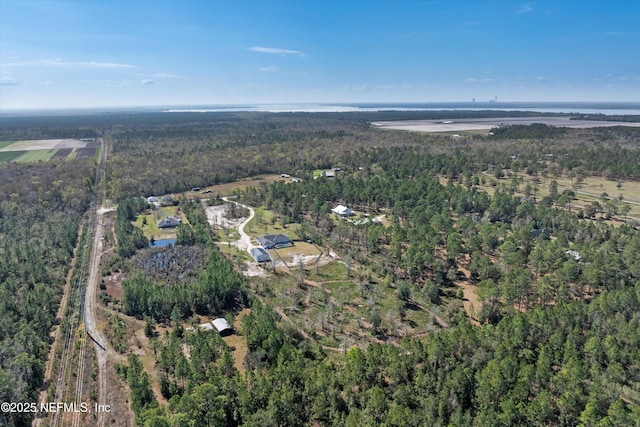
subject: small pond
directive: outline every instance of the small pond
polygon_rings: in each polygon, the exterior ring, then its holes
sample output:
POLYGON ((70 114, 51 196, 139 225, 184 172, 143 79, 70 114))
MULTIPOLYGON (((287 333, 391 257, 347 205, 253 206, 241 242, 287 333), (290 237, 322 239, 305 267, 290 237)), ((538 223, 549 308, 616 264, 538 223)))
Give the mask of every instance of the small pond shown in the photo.
POLYGON ((175 239, 159 239, 149 243, 149 247, 164 247, 172 245, 175 245, 175 239))

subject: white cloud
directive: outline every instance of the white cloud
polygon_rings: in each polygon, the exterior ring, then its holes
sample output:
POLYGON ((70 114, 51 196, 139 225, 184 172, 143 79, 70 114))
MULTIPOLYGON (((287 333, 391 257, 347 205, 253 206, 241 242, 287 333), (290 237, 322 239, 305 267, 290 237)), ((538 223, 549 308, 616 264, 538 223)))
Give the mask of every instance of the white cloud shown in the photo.
POLYGON ((279 48, 261 47, 251 47, 248 49, 255 52, 264 53, 284 55, 292 55, 305 56, 304 52, 294 50, 284 49, 279 48))
POLYGON ((11 77, 3 77, 1 78, 0 79, 0 85, 13 86, 17 86, 21 83, 15 79, 11 77))
POLYGON ((149 79, 143 79, 145 80, 141 80, 140 84, 145 85, 152 85, 156 83, 153 80, 149 79))
POLYGON ((528 13, 533 11, 533 7, 529 4, 522 6, 516 13, 522 14, 524 13, 528 13))
POLYGON ((277 66, 273 65, 269 66, 259 68, 259 71, 268 72, 274 72, 279 71, 279 68, 277 66))

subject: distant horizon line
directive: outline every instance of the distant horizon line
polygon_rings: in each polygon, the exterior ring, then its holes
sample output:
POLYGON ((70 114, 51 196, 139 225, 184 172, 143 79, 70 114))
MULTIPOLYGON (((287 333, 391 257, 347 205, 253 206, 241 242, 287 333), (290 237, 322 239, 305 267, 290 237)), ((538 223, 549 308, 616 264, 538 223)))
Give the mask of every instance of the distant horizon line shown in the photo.
POLYGON ((504 101, 491 100, 487 101, 383 101, 305 102, 268 102, 254 103, 250 102, 236 103, 162 104, 121 106, 46 107, 0 108, 0 116, 27 113, 58 113, 83 112, 90 113, 128 111, 181 112, 218 112, 215 110, 256 111, 270 112, 260 108, 271 107, 279 112, 294 112, 297 107, 319 107, 318 112, 363 112, 393 107, 398 110, 404 109, 407 111, 433 109, 490 108, 503 110, 507 108, 570 108, 579 107, 587 109, 618 110, 640 110, 640 102, 628 101, 504 101), (322 110, 322 107, 342 107, 355 108, 355 110, 344 111, 322 110))

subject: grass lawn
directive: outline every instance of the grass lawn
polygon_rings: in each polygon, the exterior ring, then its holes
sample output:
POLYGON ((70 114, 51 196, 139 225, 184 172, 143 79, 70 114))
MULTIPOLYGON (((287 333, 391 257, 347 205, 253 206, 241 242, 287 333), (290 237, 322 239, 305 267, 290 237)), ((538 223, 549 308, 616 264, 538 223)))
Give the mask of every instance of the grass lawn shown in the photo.
POLYGON ((307 276, 307 278, 311 280, 320 282, 324 281, 343 280, 347 280, 347 271, 345 266, 341 263, 336 261, 331 261, 333 262, 318 267, 316 275, 316 269, 312 268, 307 276))
MULTIPOLYGON (((140 214, 132 224, 142 230, 145 236, 149 239, 153 237, 157 240, 175 238, 177 232, 175 228, 161 229, 157 227, 157 222, 166 217, 167 216, 175 215, 179 211, 179 207, 175 206, 167 206, 160 209, 150 209, 140 214), (145 218, 146 220, 146 224, 144 224, 145 218)), ((181 214, 183 223, 188 224, 188 221, 185 216, 181 214)))
POLYGON ((279 220, 274 220, 274 213, 275 212, 258 207, 254 209, 256 214, 252 220, 245 227, 244 231, 248 234, 256 237, 271 234, 284 234, 293 240, 299 239, 297 232, 300 228, 300 224, 287 224, 286 229, 279 220))
POLYGON ((221 253, 230 256, 234 258, 238 258, 244 261, 254 261, 250 254, 245 250, 239 250, 233 243, 229 244, 228 242, 217 242, 217 246, 221 253))

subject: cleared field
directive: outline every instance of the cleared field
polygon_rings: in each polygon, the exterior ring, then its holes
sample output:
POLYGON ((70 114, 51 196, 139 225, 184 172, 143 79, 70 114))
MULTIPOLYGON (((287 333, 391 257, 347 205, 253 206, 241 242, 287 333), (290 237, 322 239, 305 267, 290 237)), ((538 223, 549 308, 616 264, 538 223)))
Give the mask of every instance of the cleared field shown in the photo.
POLYGON ((16 162, 22 162, 24 163, 29 162, 46 161, 55 155, 58 150, 56 149, 45 149, 41 150, 34 150, 26 151, 23 155, 19 157, 14 160, 16 162))
POLYGON ((268 250, 272 259, 284 261, 289 268, 294 268, 299 266, 301 262, 305 266, 313 265, 321 254, 317 247, 309 243, 297 241, 294 246, 278 249, 272 249, 268 250))
POLYGON ((5 163, 13 161, 18 162, 28 162, 45 161, 53 159, 60 159, 71 160, 75 158, 89 157, 93 157, 100 148, 100 142, 88 142, 72 139, 52 139, 50 140, 1 141, 0 142, 0 163, 5 163))
POLYGON ((274 174, 272 175, 262 175, 228 183, 204 187, 195 192, 191 191, 183 193, 184 195, 190 198, 194 198, 207 199, 213 196, 228 196, 232 195, 236 192, 248 187, 258 186, 262 183, 268 184, 277 181, 287 181, 287 179, 283 178, 279 175, 274 174))
POLYGON ((21 150, 26 151, 51 149, 74 148, 83 148, 87 146, 87 143, 76 139, 52 139, 48 140, 30 140, 10 142, 0 142, 0 151, 17 151, 21 150))
POLYGON ((422 132, 447 132, 470 131, 487 131, 497 126, 504 125, 530 125, 534 123, 540 123, 556 127, 579 128, 608 127, 619 126, 636 127, 640 127, 640 123, 628 122, 599 121, 581 120, 572 120, 568 117, 505 117, 499 118, 458 119, 454 120, 417 120, 395 121, 386 121, 372 122, 373 126, 381 128, 422 132))
MULTIPOLYGON (((561 193, 566 190, 572 190, 575 194, 575 198, 567 209, 576 213, 590 203, 596 201, 603 205, 602 193, 607 193, 607 199, 621 200, 620 206, 624 204, 630 205, 630 210, 625 216, 621 212, 613 216, 616 220, 613 224, 621 224, 627 217, 640 220, 640 182, 634 181, 628 181, 620 182, 620 188, 617 181, 595 176, 587 177, 575 190, 572 179, 562 173, 556 179, 558 186, 558 192, 561 193)), ((533 196, 540 199, 545 196, 549 195, 549 184, 554 178, 550 177, 544 180, 539 177, 532 177, 524 173, 516 174, 522 180, 518 190, 514 194, 520 196, 524 195, 523 190, 527 184, 537 189, 533 196)), ((512 179, 508 177, 498 179, 486 173, 486 184, 477 186, 478 189, 493 195, 498 185, 504 184, 508 186, 512 179), (492 180, 496 182, 496 187, 489 184, 492 180)), ((444 186, 447 182, 446 177, 440 176, 440 181, 444 186)), ((601 215, 597 214, 596 218, 600 219, 601 215)))
POLYGON ((10 162, 26 153, 26 151, 11 151, 9 152, 0 152, 0 163, 6 163, 10 162))

